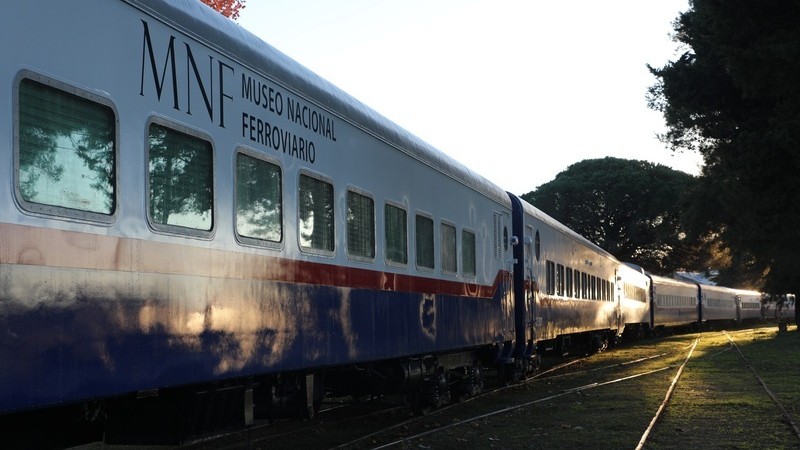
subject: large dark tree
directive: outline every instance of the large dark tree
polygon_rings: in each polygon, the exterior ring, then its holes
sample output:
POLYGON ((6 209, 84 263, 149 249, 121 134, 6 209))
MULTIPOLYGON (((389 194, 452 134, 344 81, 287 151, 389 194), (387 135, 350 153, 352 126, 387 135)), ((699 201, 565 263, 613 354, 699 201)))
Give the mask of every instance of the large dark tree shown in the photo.
POLYGON ((693 269, 701 265, 706 256, 697 242, 687 239, 680 223, 684 195, 695 187, 696 179, 691 175, 652 163, 607 157, 603 159, 586 160, 572 165, 557 175, 555 179, 522 196, 527 201, 622 260, 636 263, 653 272, 663 274, 680 269, 693 269))
POLYGON ((694 148, 702 153, 705 163, 699 194, 690 210, 694 231, 710 230, 731 249, 733 274, 764 279, 766 290, 777 292, 800 292, 800 225, 800 52, 800 2, 783 0, 746 1, 742 0, 692 0, 689 9, 675 21, 676 38, 687 47, 682 56, 660 68, 650 68, 659 81, 650 90, 650 107, 663 112, 669 130, 663 138, 675 149, 694 148))

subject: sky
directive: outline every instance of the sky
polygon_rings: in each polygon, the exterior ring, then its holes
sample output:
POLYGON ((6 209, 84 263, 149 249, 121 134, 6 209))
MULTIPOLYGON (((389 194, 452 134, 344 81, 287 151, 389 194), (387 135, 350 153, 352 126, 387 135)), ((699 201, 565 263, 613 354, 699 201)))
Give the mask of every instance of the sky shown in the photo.
POLYGON ((646 66, 661 67, 684 51, 671 37, 673 20, 688 7, 688 0, 582 0, 562 1, 514 0, 248 0, 237 23, 389 119, 510 192, 522 195, 553 179, 560 172, 578 161, 609 156, 650 161, 698 175, 702 161, 698 154, 671 152, 656 136, 666 130, 662 114, 647 108, 646 91, 656 81, 646 66))

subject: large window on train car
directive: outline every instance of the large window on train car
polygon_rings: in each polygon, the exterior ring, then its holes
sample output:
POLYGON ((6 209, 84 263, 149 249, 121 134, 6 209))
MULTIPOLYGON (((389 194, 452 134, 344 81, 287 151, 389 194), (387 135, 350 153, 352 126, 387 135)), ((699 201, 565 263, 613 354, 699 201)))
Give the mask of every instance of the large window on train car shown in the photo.
POLYGON ((440 229, 441 247, 440 245, 441 257, 442 271, 446 273, 454 274, 458 271, 457 262, 457 239, 455 226, 446 223, 442 223, 440 229))
POLYGON ((236 232, 240 240, 250 244, 260 245, 281 243, 283 234, 282 226, 282 174, 281 169, 278 165, 244 153, 238 152, 236 158, 236 232))
POLYGON ((213 225, 213 150, 209 141, 191 134, 186 130, 181 131, 154 121, 149 127, 148 143, 149 197, 148 211, 150 220, 156 230, 194 234, 211 231, 213 225))
POLYGON ((116 209, 116 115, 106 100, 90 94, 78 93, 76 89, 64 86, 68 93, 57 83, 21 78, 18 89, 18 107, 16 169, 16 186, 22 206, 32 211, 104 222, 110 222, 116 209))
POLYGON ((476 246, 475 233, 467 230, 462 230, 462 268, 464 276, 469 277, 476 277, 476 246))
POLYGON ((579 270, 575 270, 574 279, 574 298, 580 298, 581 296, 582 282, 582 274, 579 270))
POLYGON ((417 214, 415 223, 416 239, 416 264, 418 268, 429 269, 434 269, 434 224, 432 218, 417 214))
POLYGON ((299 203, 298 207, 299 221, 299 243, 302 250, 316 253, 331 253, 335 250, 334 193, 332 184, 322 180, 302 173, 299 180, 299 203))
POLYGON ((373 260, 375 257, 375 224, 374 201, 371 197, 351 190, 347 190, 347 212, 346 216, 347 246, 348 255, 352 258, 363 260, 373 260))
POLYGON ((404 265, 408 264, 407 219, 407 214, 405 210, 399 207, 386 203, 384 209, 384 222, 385 248, 386 260, 390 263, 404 265))

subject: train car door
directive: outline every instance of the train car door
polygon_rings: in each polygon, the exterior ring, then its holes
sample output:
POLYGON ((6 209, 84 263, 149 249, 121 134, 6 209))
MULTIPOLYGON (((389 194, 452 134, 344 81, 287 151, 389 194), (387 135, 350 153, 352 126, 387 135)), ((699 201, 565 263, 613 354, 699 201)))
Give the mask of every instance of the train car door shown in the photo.
POLYGON ((536 330, 536 296, 538 292, 538 287, 533 271, 536 255, 540 250, 540 238, 538 232, 530 225, 526 225, 524 235, 524 283, 526 338, 532 342, 535 342, 536 330))

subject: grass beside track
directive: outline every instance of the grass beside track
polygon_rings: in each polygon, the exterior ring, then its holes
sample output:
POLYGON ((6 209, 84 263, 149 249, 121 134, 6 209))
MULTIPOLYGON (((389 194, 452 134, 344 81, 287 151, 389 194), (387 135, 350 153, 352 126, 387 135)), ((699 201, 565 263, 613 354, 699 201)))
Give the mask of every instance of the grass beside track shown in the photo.
MULTIPOLYGON (((680 382, 670 405, 646 447, 654 449, 689 448, 774 449, 800 448, 800 437, 796 436, 784 417, 735 350, 713 354, 720 349, 730 348, 727 338, 719 333, 710 333, 700 341, 708 357, 700 356, 690 363, 680 382)), ((800 334, 793 327, 791 332, 777 334, 776 328, 761 328, 756 330, 730 334, 746 358, 796 423, 800 418, 800 334)))
MULTIPOLYGON (((458 424, 438 432, 398 444, 391 448, 453 448, 634 449, 664 398, 668 388, 695 339, 700 339, 692 357, 688 362, 665 411, 648 438, 645 449, 783 449, 800 448, 800 440, 722 332, 713 331, 647 341, 594 356, 565 370, 566 375, 541 379, 500 392, 488 398, 441 415, 432 415, 420 428, 434 428, 447 424, 458 424), (507 412, 462 424, 458 422, 504 406, 522 404, 555 395, 576 387, 613 380, 662 368, 672 366, 669 370, 560 396, 507 412), (666 354, 639 363, 620 366, 614 365, 648 356, 666 354)), ((800 332, 792 326, 789 332, 779 334, 776 326, 762 326, 748 331, 728 331, 748 360, 796 423, 800 423, 800 332)), ((379 439, 371 444, 375 446, 391 441, 379 439)))

